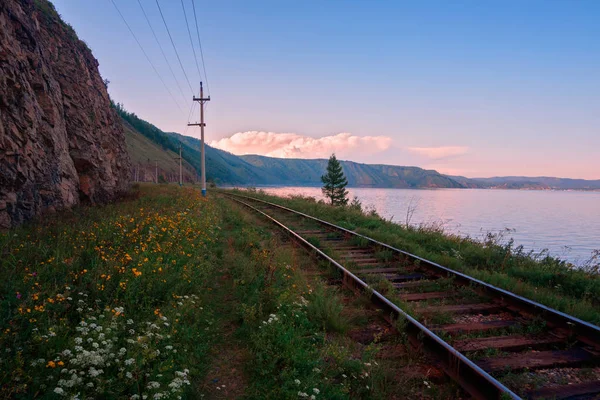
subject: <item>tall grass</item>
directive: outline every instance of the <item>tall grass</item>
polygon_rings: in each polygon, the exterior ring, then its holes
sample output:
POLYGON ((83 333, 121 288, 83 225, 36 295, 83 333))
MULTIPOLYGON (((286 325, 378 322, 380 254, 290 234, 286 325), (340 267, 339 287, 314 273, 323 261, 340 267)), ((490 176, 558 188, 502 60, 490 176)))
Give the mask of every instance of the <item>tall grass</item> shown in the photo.
POLYGON ((104 207, 86 207, 48 217, 43 224, 37 222, 0 235, 1 268, 3 278, 0 282, 0 324, 2 331, 0 346, 4 349, 0 364, 1 397, 26 398, 52 393, 56 396, 107 397, 124 395, 173 397, 189 392, 190 376, 201 376, 210 346, 214 339, 211 327, 214 316, 210 307, 206 307, 207 285, 218 271, 215 256, 219 238, 219 218, 216 208, 193 190, 151 187, 142 189, 142 197, 104 207))

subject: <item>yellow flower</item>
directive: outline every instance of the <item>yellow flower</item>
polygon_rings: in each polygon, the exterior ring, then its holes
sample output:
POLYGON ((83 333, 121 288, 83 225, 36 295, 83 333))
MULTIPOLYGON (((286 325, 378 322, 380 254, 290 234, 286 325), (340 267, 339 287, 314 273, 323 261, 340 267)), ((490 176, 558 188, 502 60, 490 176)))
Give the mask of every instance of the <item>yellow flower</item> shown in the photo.
POLYGON ((60 361, 56 364, 58 364, 58 366, 64 366, 64 362, 62 361, 60 361))
POLYGON ((48 369, 48 367, 50 368, 54 368, 56 367, 56 363, 53 361, 49 361, 46 366, 48 369))

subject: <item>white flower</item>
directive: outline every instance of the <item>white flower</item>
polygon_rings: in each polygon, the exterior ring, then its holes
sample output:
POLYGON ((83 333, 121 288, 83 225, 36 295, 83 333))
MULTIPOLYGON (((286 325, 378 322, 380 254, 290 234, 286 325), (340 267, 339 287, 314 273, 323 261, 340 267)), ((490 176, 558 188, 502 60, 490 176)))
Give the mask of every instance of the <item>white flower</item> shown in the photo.
POLYGON ((61 388, 60 387, 56 387, 54 390, 54 394, 55 393, 59 395, 63 396, 65 395, 65 391, 61 388))
POLYGON ((136 361, 132 358, 125 360, 125 365, 131 365, 136 361))
POLYGON ((298 379, 295 379, 294 381, 296 385, 300 385, 301 383, 302 382, 298 379))
POLYGON ((152 381, 148 383, 147 387, 150 389, 156 389, 160 387, 160 383, 153 381, 152 381))
POLYGON ((321 391, 317 388, 313 388, 313 392, 316 394, 319 394, 320 392, 321 391))

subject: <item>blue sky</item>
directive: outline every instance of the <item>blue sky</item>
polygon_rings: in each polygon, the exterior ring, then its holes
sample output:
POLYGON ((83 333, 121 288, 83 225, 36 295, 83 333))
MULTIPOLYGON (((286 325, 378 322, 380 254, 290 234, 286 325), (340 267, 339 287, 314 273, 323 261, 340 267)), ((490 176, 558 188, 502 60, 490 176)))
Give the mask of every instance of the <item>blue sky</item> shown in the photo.
MULTIPOLYGON (((207 142, 233 152, 249 151, 278 156, 315 157, 334 151, 341 157, 357 161, 419 166, 467 176, 540 175, 600 179, 600 1, 532 1, 299 1, 195 1, 212 100, 207 109, 207 142)), ((141 0, 185 95, 181 95, 135 0, 115 1, 182 108, 177 107, 144 57, 110 1, 55 0, 56 8, 93 50, 104 78, 110 79, 109 94, 129 109, 165 130, 184 132, 192 97, 153 0, 141 0)), ((196 68, 180 0, 159 0, 190 81, 196 89, 200 78, 196 68)), ((194 41, 196 37, 190 0, 183 0, 189 15, 194 41)), ((187 134, 198 136, 198 131, 190 129, 187 134)))

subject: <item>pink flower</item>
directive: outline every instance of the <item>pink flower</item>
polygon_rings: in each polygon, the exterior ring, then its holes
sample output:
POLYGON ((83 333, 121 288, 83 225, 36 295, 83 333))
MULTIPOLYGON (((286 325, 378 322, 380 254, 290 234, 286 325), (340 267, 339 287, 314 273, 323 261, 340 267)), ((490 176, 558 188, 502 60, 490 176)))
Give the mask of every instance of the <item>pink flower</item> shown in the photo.
POLYGON ((16 297, 17 299, 21 299, 22 295, 18 292, 17 291, 16 297))

